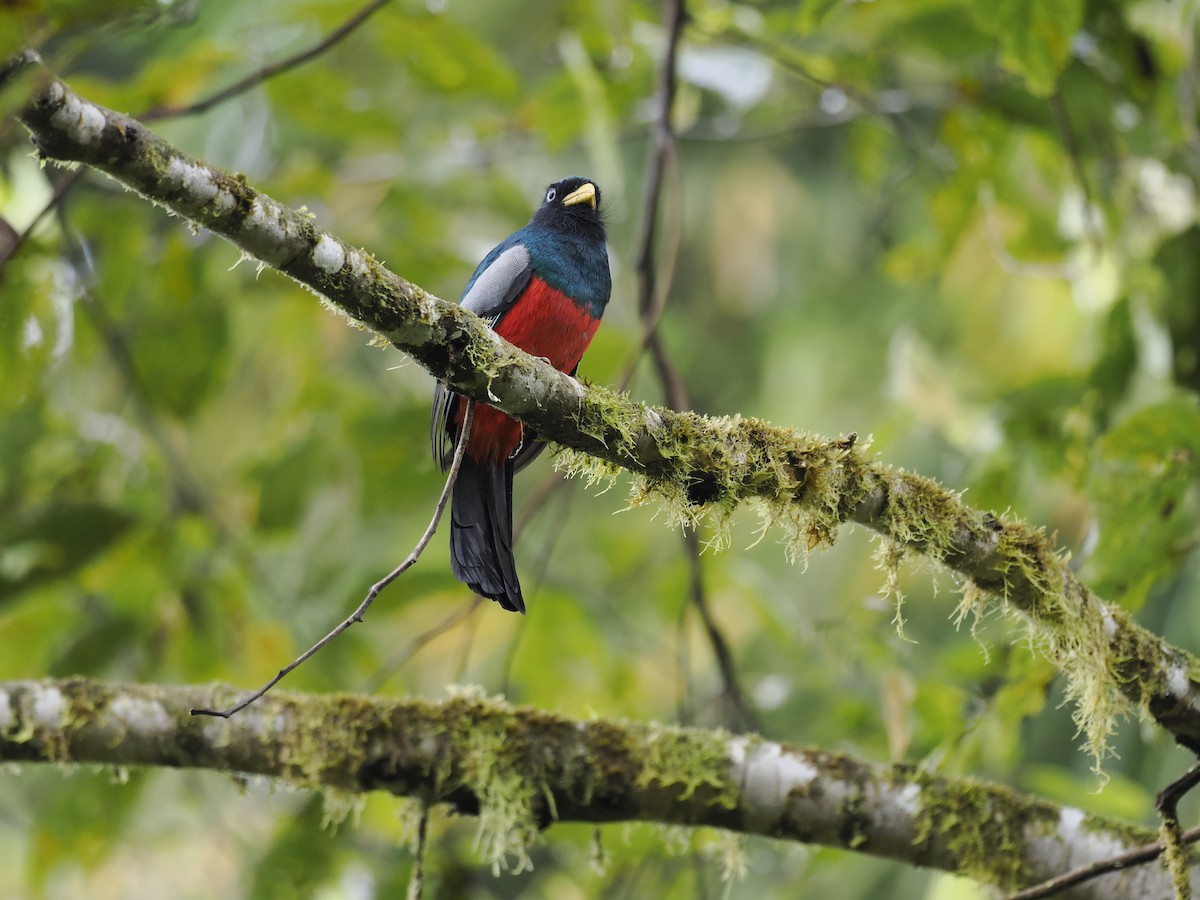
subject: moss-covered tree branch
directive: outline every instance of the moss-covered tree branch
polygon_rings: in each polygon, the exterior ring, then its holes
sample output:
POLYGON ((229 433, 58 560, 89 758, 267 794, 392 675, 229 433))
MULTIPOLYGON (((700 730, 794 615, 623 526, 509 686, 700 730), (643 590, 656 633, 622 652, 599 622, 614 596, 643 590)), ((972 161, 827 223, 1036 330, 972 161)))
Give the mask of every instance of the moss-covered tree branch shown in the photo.
POLYGON ((881 533, 892 566, 910 551, 926 555, 958 573, 964 586, 964 611, 999 602, 1030 624, 1035 641, 1066 673, 1093 751, 1100 756, 1118 714, 1133 708, 1150 714, 1183 745, 1200 752, 1200 671, 1196 659, 1135 624, 1080 583, 1051 539, 1029 525, 972 508, 934 481, 879 464, 848 439, 827 439, 737 416, 713 418, 648 406, 599 387, 586 387, 504 342, 471 313, 437 298, 384 268, 368 252, 348 245, 316 226, 309 215, 291 210, 250 186, 243 176, 224 173, 187 156, 132 119, 79 98, 28 55, 0 70, 0 83, 24 80, 32 97, 18 112, 43 159, 89 165, 193 222, 223 236, 247 254, 294 278, 352 319, 418 360, 427 370, 465 394, 497 406, 573 452, 574 466, 633 472, 639 495, 663 497, 683 517, 725 512, 744 502, 757 503, 771 521, 782 523, 802 551, 831 542, 841 523, 858 523, 881 533))
MULTIPOLYGON (((342 695, 271 694, 233 720, 193 718, 189 708, 228 703, 234 690, 217 686, 159 686, 70 680, 0 682, 0 760, 194 768, 265 775, 303 786, 355 792, 382 790, 432 803, 444 801, 479 817, 483 846, 493 862, 522 860, 542 828, 556 821, 638 821, 723 828, 736 832, 838 847, 970 876, 1009 890, 1033 884, 1064 871, 1154 841, 1152 832, 1117 824, 992 785, 931 775, 912 765, 874 766, 848 756, 714 731, 598 720, 576 721, 467 692, 439 703, 342 695)), ((1170 879, 1160 865, 1149 865, 1097 878, 1065 897, 1171 897, 1170 879)), ((1200 886, 1200 869, 1193 869, 1193 883, 1200 886)))

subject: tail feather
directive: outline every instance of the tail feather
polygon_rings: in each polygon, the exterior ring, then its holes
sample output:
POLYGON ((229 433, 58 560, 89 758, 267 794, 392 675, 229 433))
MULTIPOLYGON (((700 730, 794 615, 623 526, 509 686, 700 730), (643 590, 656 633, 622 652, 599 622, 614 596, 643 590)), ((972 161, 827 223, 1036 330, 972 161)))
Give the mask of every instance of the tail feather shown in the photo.
POLYGON ((496 601, 506 610, 525 613, 525 606, 516 570, 512 546, 512 482, 514 470, 512 459, 501 466, 487 466, 464 456, 452 494, 450 541, 452 570, 455 577, 480 595, 496 601))

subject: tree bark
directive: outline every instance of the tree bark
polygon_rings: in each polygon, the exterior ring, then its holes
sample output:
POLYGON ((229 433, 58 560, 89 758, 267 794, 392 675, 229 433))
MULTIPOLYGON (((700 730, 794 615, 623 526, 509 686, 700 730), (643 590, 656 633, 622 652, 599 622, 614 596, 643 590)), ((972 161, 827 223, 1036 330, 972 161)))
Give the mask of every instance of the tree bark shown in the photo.
MULTIPOLYGON (((982 782, 932 775, 913 765, 874 765, 840 754, 716 731, 600 720, 573 720, 467 691, 439 703, 354 696, 272 693, 231 720, 191 717, 190 708, 228 703, 235 692, 225 686, 177 686, 110 683, 81 679, 0 682, 0 760, 205 769, 270 776, 301 786, 355 792, 378 790, 455 806, 460 812, 479 816, 483 846, 490 862, 520 865, 541 830, 556 821, 642 821, 691 827, 710 826, 745 834, 826 845, 974 877, 1005 889, 1016 889, 1153 841, 1155 835, 982 782)), ((1095 878, 1062 896, 1082 898, 1171 898, 1171 879, 1160 865, 1152 864, 1095 878)), ((1200 888, 1200 869, 1192 869, 1193 884, 1200 888)))

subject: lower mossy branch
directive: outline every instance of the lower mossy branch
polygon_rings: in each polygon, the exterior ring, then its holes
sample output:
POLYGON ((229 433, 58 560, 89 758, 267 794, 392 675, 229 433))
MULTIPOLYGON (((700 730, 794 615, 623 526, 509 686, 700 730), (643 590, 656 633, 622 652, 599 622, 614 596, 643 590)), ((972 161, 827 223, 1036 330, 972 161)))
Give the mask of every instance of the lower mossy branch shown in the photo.
MULTIPOLYGON (((90 165, 304 284, 353 321, 417 359, 430 372, 464 394, 504 410, 569 450, 562 464, 595 477, 626 469, 635 476, 635 498, 662 498, 679 521, 726 514, 739 503, 758 503, 767 522, 785 527, 793 551, 801 554, 832 541, 842 523, 857 523, 874 529, 896 544, 934 559, 961 577, 966 604, 975 610, 997 602, 1029 623, 1035 643, 1066 673, 1092 753, 1101 757, 1116 717, 1127 709, 1148 712, 1182 744, 1200 753, 1200 700, 1196 660, 1129 621, 1081 585, 1052 541, 1036 528, 971 508, 933 480, 884 467, 857 447, 853 438, 827 439, 741 417, 709 417, 643 405, 601 387, 586 387, 501 340, 471 313, 435 297, 384 268, 369 253, 350 246, 317 227, 308 215, 295 212, 252 188, 243 176, 229 175, 184 155, 133 119, 88 102, 43 73, 42 86, 19 113, 43 159, 90 165)), ((0 71, 0 78, 40 67, 28 54, 0 71)))
MULTIPOLYGON (((271 694, 233 719, 194 718, 190 708, 226 704, 235 692, 222 686, 160 686, 69 679, 0 682, 0 761, 172 767, 264 775, 299 786, 355 793, 379 790, 445 804, 479 818, 482 853, 496 866, 523 867, 540 831, 556 821, 631 821, 703 827, 831 846, 970 876, 1008 890, 1037 883, 1055 874, 1153 841, 1154 834, 975 781, 931 775, 911 765, 870 765, 847 755, 801 748, 715 731, 599 720, 575 720, 509 704, 467 688, 441 702, 383 699, 349 695, 271 694)), ((1171 897, 1171 877, 1159 866, 1149 865, 1104 876, 1079 887, 1069 897, 1171 897)), ((1193 866, 1191 879, 1200 887, 1200 872, 1193 866)))

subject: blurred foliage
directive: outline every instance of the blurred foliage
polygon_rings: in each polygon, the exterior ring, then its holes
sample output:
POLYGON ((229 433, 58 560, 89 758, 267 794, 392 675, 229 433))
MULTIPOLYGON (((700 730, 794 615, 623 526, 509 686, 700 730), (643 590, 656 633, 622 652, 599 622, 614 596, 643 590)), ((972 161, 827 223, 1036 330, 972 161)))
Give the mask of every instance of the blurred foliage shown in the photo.
MULTIPOLYGON (((680 179, 668 178, 660 257, 679 263, 661 331, 699 411, 756 415, 825 433, 871 434, 881 458, 940 478, 976 504, 1045 524, 1095 587, 1181 647, 1200 650, 1197 477, 1200 472, 1200 243, 1195 3, 1158 0, 811 2, 694 0, 679 62, 680 179)), ((27 237, 0 274, 0 678, 57 674, 256 685, 341 618, 420 536, 441 484, 426 442, 431 379, 397 354, 378 351, 289 282, 90 174, 27 237)), ((154 128, 195 155, 237 172, 442 297, 455 298, 482 253, 525 220, 544 184, 574 170, 592 173, 605 188, 617 289, 582 375, 614 384, 640 341, 633 274, 661 29, 657 5, 631 0, 508 3, 491 0, 396 0, 323 56, 198 115, 162 119, 154 128)), ((740 515, 730 551, 703 557, 709 600, 767 736, 992 778, 1100 813, 1151 822, 1153 794, 1187 762, 1156 730, 1124 727, 1098 793, 1052 672, 1005 621, 980 622, 979 644, 949 625, 954 579, 918 566, 904 579, 906 639, 897 636, 865 535, 848 530, 837 548, 795 568, 740 515)), ((485 606, 424 642, 419 636, 472 602, 449 574, 443 536, 358 626, 288 679, 288 687, 437 696, 455 680, 566 713, 721 724, 732 720, 702 628, 683 611, 691 591, 682 543, 646 510, 624 512, 622 495, 569 484, 532 509, 551 468, 543 460, 518 482, 518 516, 535 511, 517 549, 531 611, 524 620, 485 606)), ((25 771, 0 775, 0 896, 396 896, 412 867, 403 804, 375 795, 336 829, 320 802, 211 774, 25 771)), ((31 43, 84 96, 131 113, 188 105, 320 40, 357 10, 347 1, 0 2, 0 53, 31 43)), ((473 848, 474 822, 432 816, 428 896, 717 897, 727 839, 637 826, 602 829, 560 825, 548 831, 530 872, 493 878, 473 848)), ((970 885, 862 857, 749 840, 747 875, 731 896, 971 897, 970 885)), ((36 166, 21 128, 0 122, 0 218, 21 233, 70 173, 36 166)), ((662 391, 644 364, 633 393, 658 402, 662 391)))

